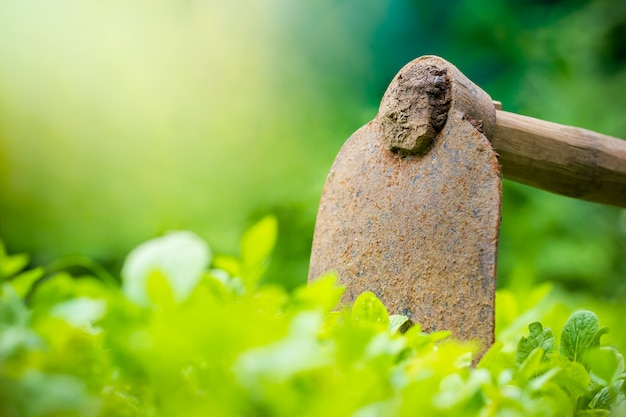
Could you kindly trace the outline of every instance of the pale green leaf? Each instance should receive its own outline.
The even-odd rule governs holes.
[[[157,271],[166,278],[176,301],[180,302],[186,299],[196,286],[210,262],[211,253],[205,242],[196,235],[190,232],[183,231],[181,232],[172,232],[162,237],[151,240],[140,245],[128,255],[122,270],[123,282],[122,288],[125,295],[134,302],[145,305],[149,303],[147,292],[147,282],[150,275]]]
[[[382,326],[380,327],[388,328],[389,324],[389,317],[385,306],[375,294],[366,290],[358,296],[353,305],[351,316],[354,321],[364,323],[369,323]]]

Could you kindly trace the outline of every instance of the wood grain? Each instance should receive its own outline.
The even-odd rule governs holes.
[[[499,155],[499,159],[504,177],[511,180],[559,194],[579,199],[622,207],[626,207],[626,141],[587,130],[545,121],[504,111],[496,110],[496,127],[492,140],[492,144]]]

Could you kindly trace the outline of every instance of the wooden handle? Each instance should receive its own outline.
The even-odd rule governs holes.
[[[606,204],[626,207],[626,141],[580,128],[562,125],[503,111],[496,109],[496,126],[492,141],[493,146],[499,155],[504,177],[511,180],[570,197]]]

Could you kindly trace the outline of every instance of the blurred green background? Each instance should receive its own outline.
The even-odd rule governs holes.
[[[269,278],[291,287],[305,281],[317,204],[328,169],[346,137],[375,116],[380,98],[390,80],[403,65],[419,55],[436,54],[449,60],[508,110],[626,138],[626,4],[623,0],[517,1],[294,0],[108,0],[0,0],[0,235],[11,252],[30,252],[37,264],[75,253],[89,255],[117,273],[124,255],[138,243],[172,229],[190,229],[206,238],[215,252],[237,254],[238,238],[247,226],[269,212],[279,218],[280,235]],[[626,296],[626,217],[623,210],[560,197],[505,181],[499,264],[499,285],[514,287],[545,280],[601,297]]]

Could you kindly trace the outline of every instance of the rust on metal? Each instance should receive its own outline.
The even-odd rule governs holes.
[[[328,271],[336,271],[341,284],[347,287],[342,302],[351,303],[362,291],[371,290],[385,303],[391,314],[403,314],[421,325],[425,331],[452,330],[455,336],[464,340],[479,339],[487,346],[493,343],[497,244],[501,209],[501,173],[496,154],[488,139],[495,127],[495,110],[491,99],[449,63],[437,57],[422,57],[406,65],[393,80],[383,99],[378,116],[351,136],[341,149],[329,173],[319,207],[312,250],[309,279],[314,279]]]

